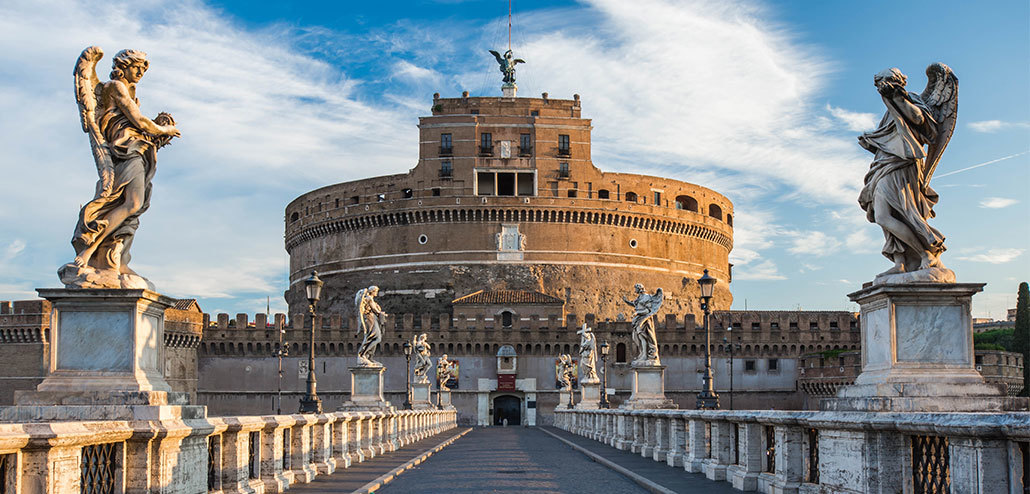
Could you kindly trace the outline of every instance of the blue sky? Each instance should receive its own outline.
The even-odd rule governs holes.
[[[999,318],[1014,304],[1017,283],[1030,278],[1030,165],[1030,9],[1026,1],[972,2],[817,2],[598,0],[587,2],[514,2],[513,49],[528,62],[519,71],[520,95],[582,96],[585,116],[594,123],[594,164],[605,170],[655,174],[703,184],[727,194],[735,204],[734,309],[857,309],[845,297],[890,265],[880,254],[880,229],[866,222],[854,199],[871,157],[854,140],[881,116],[882,104],[872,85],[872,74],[894,65],[909,75],[909,90],[921,92],[928,63],[949,63],[960,79],[959,124],[932,184],[942,196],[933,224],[949,238],[943,260],[962,282],[988,282],[985,292],[974,298],[974,316]],[[144,112],[171,111],[185,137],[161,152],[152,203],[135,242],[133,266],[170,296],[199,298],[206,312],[262,312],[269,296],[273,312],[284,310],[287,258],[282,243],[282,208],[297,195],[321,185],[410,169],[417,161],[417,116],[428,113],[432,95],[498,95],[499,75],[487,50],[507,43],[505,0],[412,2],[132,2],[0,2],[0,172],[5,177],[0,209],[0,300],[31,298],[35,287],[56,286],[56,268],[71,259],[70,235],[79,205],[90,198],[95,177],[86,138],[78,127],[69,74],[79,50],[94,43],[111,54],[129,46],[149,52],[152,66],[138,89]]]

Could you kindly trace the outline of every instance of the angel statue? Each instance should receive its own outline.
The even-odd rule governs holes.
[[[581,382],[588,383],[594,383],[599,382],[599,378],[595,368],[596,356],[596,339],[592,330],[584,323],[581,329],[576,333],[581,335],[580,348],[580,367],[583,377]]]
[[[558,363],[556,367],[556,379],[561,389],[571,391],[573,382],[576,376],[575,364],[570,354],[561,354],[558,358]]]
[[[646,292],[642,284],[637,283],[634,288],[637,296],[633,301],[623,297],[624,302],[634,307],[635,313],[632,323],[633,327],[633,338],[639,352],[637,357],[633,362],[633,366],[660,366],[660,361],[653,318],[661,307],[664,297],[663,290],[659,287],[653,295]]]
[[[494,55],[499,66],[500,72],[504,75],[503,80],[505,86],[515,86],[515,66],[520,63],[525,63],[525,60],[513,58],[513,53],[510,49],[505,52],[503,56],[495,50],[489,50],[490,53]]]
[[[922,94],[906,92],[906,76],[896,68],[885,69],[874,76],[874,83],[886,107],[886,111],[877,129],[857,137],[860,145],[874,155],[858,200],[868,219],[881,227],[886,239],[882,254],[895,263],[893,267],[876,277],[875,283],[922,281],[955,282],[954,273],[943,266],[939,257],[945,250],[943,234],[928,224],[928,220],[936,215],[933,210],[939,195],[928,185],[954,130],[957,116],[958,80],[950,68],[942,63],[934,63],[927,68],[928,83]]]
[[[412,342],[414,351],[415,359],[414,372],[415,382],[422,384],[429,383],[429,379],[427,374],[429,369],[432,365],[430,358],[430,350],[427,341],[427,334],[423,333],[414,337]]]
[[[137,50],[122,50],[114,56],[109,82],[100,82],[94,68],[104,53],[98,46],[85,48],[78,58],[73,72],[76,98],[83,131],[88,135],[99,178],[96,185],[94,198],[81,208],[71,243],[76,253],[74,260],[58,269],[58,275],[67,288],[154,288],[152,284],[129,268],[130,250],[141,214],[149,207],[152,179],[156,171],[156,155],[158,150],[180,134],[170,114],[160,113],[153,120],[141,115],[135,87],[149,66],[145,53]]]
[[[440,391],[449,391],[448,383],[451,377],[450,368],[450,364],[447,354],[443,354],[438,358],[437,365],[437,378]]]
[[[358,350],[357,361],[358,366],[375,367],[382,367],[381,363],[372,359],[374,354],[382,339],[382,326],[385,322],[386,314],[374,299],[378,294],[379,290],[378,286],[373,285],[367,288],[359,290],[354,297],[358,315],[358,333],[363,335],[363,340]]]

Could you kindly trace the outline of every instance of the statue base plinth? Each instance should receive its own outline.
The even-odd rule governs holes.
[[[381,366],[353,366],[348,368],[351,373],[351,399],[340,406],[339,411],[386,410],[394,410],[393,406],[383,398],[383,378],[386,368]]]
[[[447,390],[439,390],[437,396],[437,404],[439,409],[452,409],[456,408],[452,405],[451,396],[451,392],[448,388]]]
[[[502,97],[507,98],[515,98],[517,93],[517,86],[514,84],[506,84],[501,86],[502,93]]]
[[[412,384],[412,396],[411,401],[412,409],[419,410],[431,409],[436,408],[431,401],[431,383],[427,381],[425,382],[417,382]]]
[[[560,389],[558,403],[554,409],[559,410],[569,409],[573,408],[573,393],[571,389]]]
[[[678,407],[664,395],[664,371],[666,366],[661,365],[653,366],[633,365],[632,390],[631,397],[618,408],[625,409],[672,409]]]
[[[848,295],[861,306],[862,370],[854,385],[841,387],[836,398],[821,400],[820,409],[838,411],[950,411],[954,412],[1011,410],[1026,401],[1005,396],[1005,385],[986,384],[974,364],[973,336],[971,314],[971,297],[982,290],[984,283],[919,283],[873,285]]]
[[[575,409],[598,409],[599,407],[601,389],[599,382],[580,382],[580,393],[581,395],[580,402],[575,405]]]
[[[164,377],[164,311],[175,303],[173,299],[146,289],[37,289],[40,296],[51,302],[50,351],[50,367],[47,375],[34,391],[15,391],[14,406],[0,409],[0,421],[162,420],[205,418],[206,406],[189,406],[189,393],[172,391]]]

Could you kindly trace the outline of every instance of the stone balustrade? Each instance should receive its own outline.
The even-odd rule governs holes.
[[[637,410],[560,410],[555,411],[555,427],[689,471],[704,474],[708,479],[730,482],[737,490],[770,493],[896,493],[929,492],[1019,494],[1030,484],[1030,472],[1025,470],[1030,454],[1030,413],[895,413],[766,411]]]
[[[456,410],[406,410],[387,412],[336,412],[316,415],[234,416],[199,419],[168,419],[145,421],[96,421],[32,423],[0,423],[0,492],[45,492],[55,494],[88,492],[243,493],[276,493],[288,490],[292,484],[304,483],[416,441],[456,428]]]

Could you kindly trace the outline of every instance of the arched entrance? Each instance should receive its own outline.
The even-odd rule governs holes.
[[[494,425],[502,425],[505,418],[509,426],[514,425],[521,425],[521,398],[510,395],[503,395],[494,398]]]

